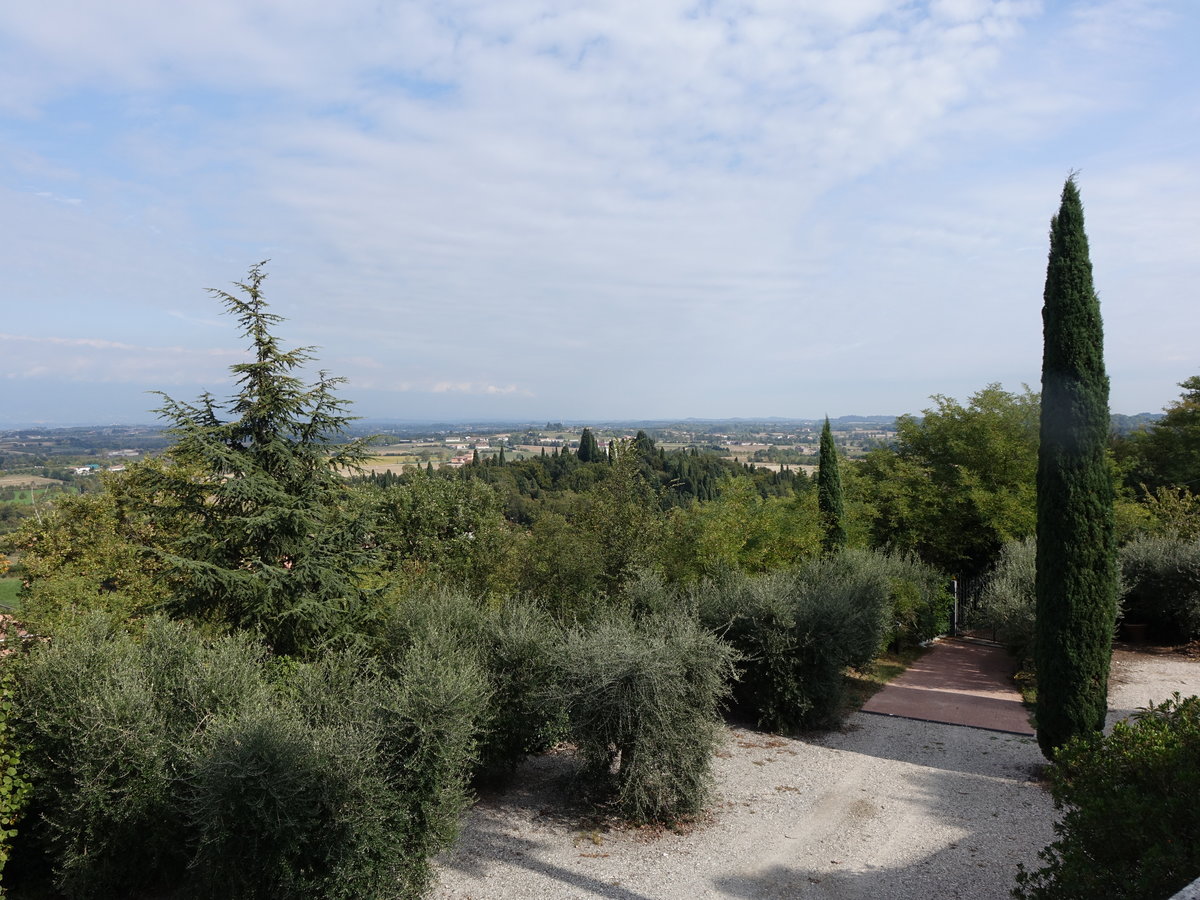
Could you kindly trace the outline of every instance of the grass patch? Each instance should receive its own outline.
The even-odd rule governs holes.
[[[22,582],[20,578],[10,577],[0,578],[0,607],[7,607],[15,610],[19,610],[20,606],[18,595]]]
[[[901,674],[918,659],[928,652],[928,648],[917,646],[905,648],[895,652],[889,651],[878,656],[867,670],[848,669],[846,675],[846,699],[843,715],[859,710],[867,701],[887,683]]]

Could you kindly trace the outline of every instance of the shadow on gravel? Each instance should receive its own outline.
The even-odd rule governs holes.
[[[493,827],[476,826],[471,829],[469,859],[448,859],[447,865],[478,876],[486,876],[493,867],[498,871],[519,867],[562,884],[564,895],[568,887],[595,897],[616,900],[654,900],[650,896],[626,889],[619,885],[540,859],[537,854],[542,848],[538,842],[505,833],[501,824]],[[558,892],[550,892],[545,897],[559,896]],[[597,852],[595,856],[608,856],[602,852]],[[587,856],[586,850],[579,856]]]
[[[587,841],[589,834],[599,834],[592,808],[575,795],[573,789],[577,769],[571,751],[555,751],[526,759],[508,783],[483,790],[473,809],[471,826],[465,830],[453,849],[440,858],[442,867],[457,870],[476,878],[485,878],[516,866],[561,884],[563,893],[569,890],[612,900],[654,900],[649,896],[626,889],[618,884],[547,861],[541,857],[555,853],[548,843],[511,833],[515,822],[530,822],[547,834],[551,843],[561,845],[573,831],[581,842]],[[581,843],[576,859],[600,860],[609,857],[601,844]]]
[[[814,737],[806,741],[822,747],[976,776],[997,776],[1033,781],[1040,780],[1044,762],[1035,738],[965,726],[856,713],[851,716],[841,730]]]
[[[988,896],[974,893],[959,893],[945,877],[935,879],[932,873],[936,871],[952,871],[963,864],[953,850],[946,850],[917,865],[861,871],[831,872],[806,870],[784,866],[775,866],[754,876],[729,876],[714,880],[715,896],[753,900],[794,900],[804,898],[887,898],[892,900],[954,896]]]

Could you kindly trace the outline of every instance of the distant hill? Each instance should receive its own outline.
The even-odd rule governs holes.
[[[1146,428],[1162,418],[1163,413],[1154,413],[1144,412],[1133,415],[1117,414],[1110,414],[1110,430],[1117,435],[1122,435]]]

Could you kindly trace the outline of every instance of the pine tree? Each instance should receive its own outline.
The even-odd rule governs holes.
[[[822,546],[825,553],[832,554],[843,549],[848,541],[843,521],[844,509],[844,499],[836,448],[828,417],[826,417],[820,440],[818,474],[818,505],[823,533]]]
[[[1113,516],[1113,490],[1106,458],[1109,426],[1108,382],[1103,359],[1102,319],[1095,291],[1080,197],[1072,175],[1063,187],[1060,209],[1051,222],[1049,255],[1043,306],[1044,347],[1037,483],[1036,639],[1035,656],[1038,679],[1038,741],[1047,758],[1073,736],[1102,730],[1107,709],[1107,685],[1116,610],[1117,576]]]
[[[152,511],[166,540],[159,554],[168,568],[172,597],[166,607],[177,615],[259,632],[278,653],[307,651],[346,627],[361,601],[354,574],[366,557],[363,522],[353,514],[342,473],[355,468],[366,455],[363,442],[340,442],[351,417],[332,389],[343,380],[320,373],[316,382],[307,386],[293,373],[313,358],[311,347],[284,350],[271,329],[283,319],[269,312],[261,289],[266,276],[262,262],[252,267],[238,294],[211,291],[238,321],[254,358],[232,366],[238,390],[225,405],[206,393],[195,403],[177,402],[164,394],[160,414],[172,423],[168,431],[177,441],[166,453],[172,463],[151,475],[157,500]]]

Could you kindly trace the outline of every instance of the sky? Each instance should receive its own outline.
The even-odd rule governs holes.
[[[543,0],[221,0],[166,4],[146,0],[45,0],[0,6],[0,423],[153,423],[158,390],[180,400],[233,393],[228,367],[246,358],[247,341],[207,288],[227,288],[266,259],[266,295],[285,346],[314,346],[317,367],[347,379],[340,392],[357,414],[371,419],[541,421],[920,413],[936,394],[964,399],[990,383],[1038,388],[1048,225],[1067,175],[1077,171],[1103,314],[1113,412],[1160,411],[1200,369],[1200,3],[1190,0]]]

